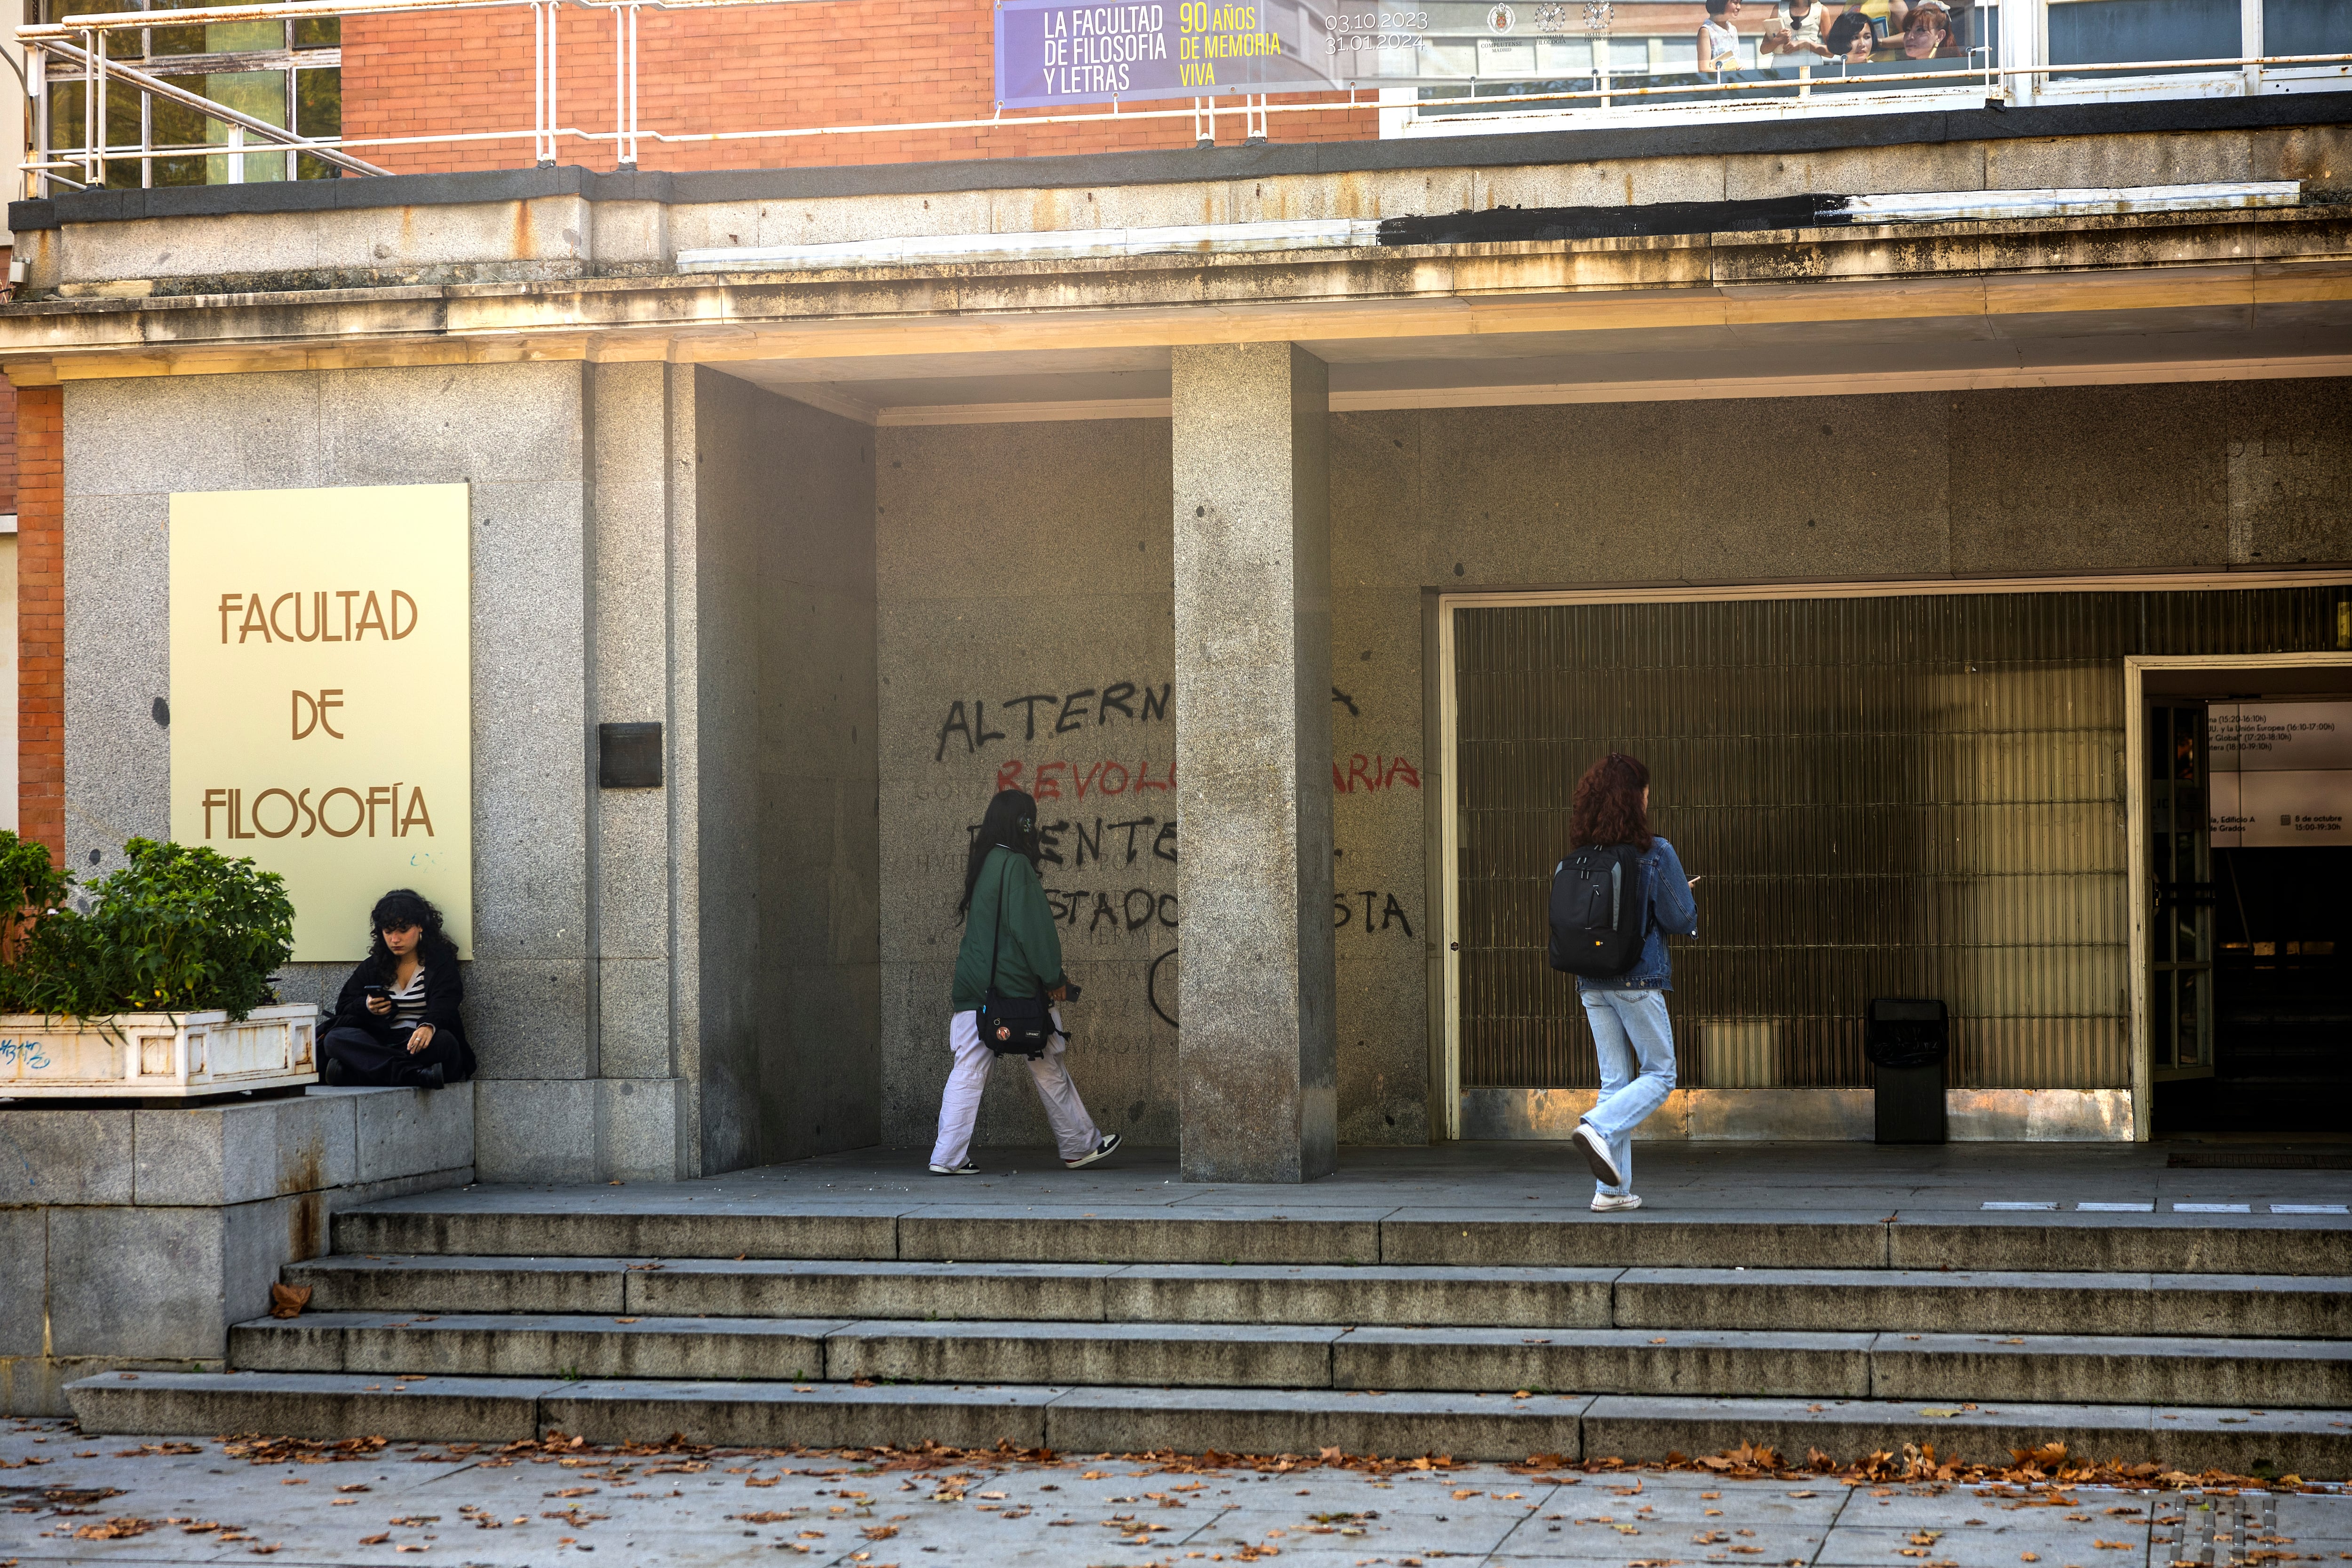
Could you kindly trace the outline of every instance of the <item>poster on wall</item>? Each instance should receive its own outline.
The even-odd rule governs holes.
[[[412,887],[442,910],[460,956],[470,956],[471,876],[468,487],[457,484],[173,494],[170,517],[171,835],[283,875],[296,910],[296,962],[353,962],[365,954],[371,906],[389,888]]]
[[[2212,703],[2208,708],[2210,841],[2214,847],[2324,847],[2352,842],[2352,700],[2263,703]]]

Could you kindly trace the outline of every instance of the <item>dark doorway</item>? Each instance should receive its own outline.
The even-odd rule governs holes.
[[[2149,977],[2156,1133],[2302,1133],[2341,1131],[2352,1104],[2352,916],[2344,899],[2352,847],[2344,843],[2231,844],[2232,821],[2252,839],[2265,821],[2284,830],[2289,816],[2257,808],[2252,770],[2263,765],[2246,756],[2246,773],[2234,772],[2222,716],[2270,700],[2307,705],[2276,710],[2305,721],[2339,710],[2352,729],[2352,705],[2340,693],[2341,669],[2306,672],[2284,694],[2217,693],[2200,701],[2183,692],[2155,697],[2148,704],[2148,815],[2156,911]],[[2309,690],[2324,680],[2338,690]],[[2265,671],[2267,686],[2285,672]]]

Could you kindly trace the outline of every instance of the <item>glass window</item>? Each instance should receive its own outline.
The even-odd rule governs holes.
[[[2054,65],[2236,58],[2241,56],[2241,0],[2054,0],[2048,14],[2049,60]],[[2053,79],[2084,80],[2118,79],[2146,73],[2113,72],[2054,73]]]
[[[2263,53],[2267,56],[2297,56],[2352,52],[2352,0],[2265,0],[2263,10]]]

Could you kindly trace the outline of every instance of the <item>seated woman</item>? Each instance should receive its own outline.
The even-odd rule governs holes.
[[[477,1065],[458,1016],[463,987],[456,949],[443,932],[443,916],[433,904],[410,889],[388,891],[373,909],[371,950],[344,984],[332,1018],[319,1044],[322,1077],[327,1085],[439,1088],[471,1078]]]

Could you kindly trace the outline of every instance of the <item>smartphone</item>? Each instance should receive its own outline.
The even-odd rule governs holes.
[[[1077,984],[1073,981],[1066,984],[1065,995],[1062,1000],[1066,1001],[1075,1001],[1078,999],[1082,993],[1083,988]]]
[[[369,984],[362,987],[364,996],[374,998],[383,998],[389,995],[388,988],[381,984]]]

